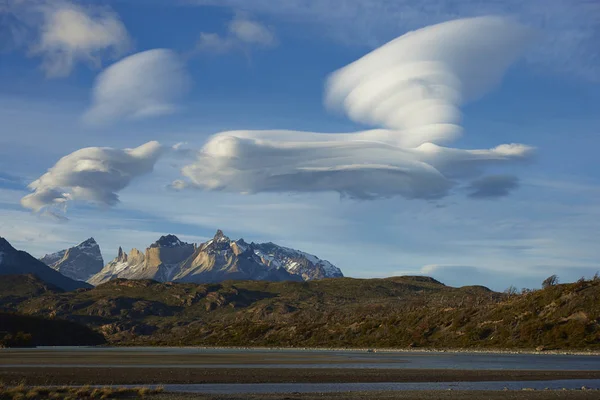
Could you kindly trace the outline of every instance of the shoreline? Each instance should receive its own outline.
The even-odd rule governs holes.
[[[488,400],[598,400],[598,391],[592,391],[571,390],[565,391],[490,391],[485,393],[468,391],[456,391],[426,391],[388,392],[384,391],[378,392],[356,392],[322,393],[275,394],[269,393],[258,395],[254,394],[242,395],[213,395],[170,393],[164,393],[152,398],[159,400],[242,400],[363,400],[367,399],[390,400],[480,400],[484,398]]]
[[[92,348],[109,348],[118,349],[137,348],[154,349],[187,349],[210,350],[239,350],[246,351],[250,350],[263,351],[300,351],[329,352],[334,351],[338,352],[377,353],[449,353],[472,354],[513,354],[536,355],[565,355],[588,356],[600,356],[600,350],[543,350],[539,351],[534,349],[472,349],[450,348],[445,349],[431,348],[371,348],[367,347],[363,348],[325,347],[287,347],[235,346],[159,346],[125,345],[114,344],[112,345],[86,346]]]

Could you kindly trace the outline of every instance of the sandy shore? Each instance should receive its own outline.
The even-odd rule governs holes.
[[[320,368],[316,369],[280,368],[120,368],[99,367],[85,368],[55,367],[0,367],[0,380],[6,384],[16,384],[24,382],[30,385],[84,385],[88,384],[99,385],[107,384],[116,385],[230,383],[303,383],[388,382],[459,382],[482,381],[530,381],[568,379],[600,379],[600,371],[572,371],[488,370],[422,370],[400,369],[358,369]]]

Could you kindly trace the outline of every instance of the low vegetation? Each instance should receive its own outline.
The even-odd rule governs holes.
[[[5,386],[0,383],[0,400],[18,400],[65,399],[79,400],[96,399],[131,399],[146,398],[163,392],[163,388],[149,388],[145,387],[133,388],[93,387],[88,386],[82,387],[33,387],[24,385],[12,386]]]
[[[108,342],[116,345],[252,346],[331,347],[389,348],[394,347],[434,348],[569,349],[573,350],[600,349],[600,279],[583,280],[569,284],[559,284],[553,280],[543,290],[499,293],[480,286],[453,288],[426,277],[395,277],[384,279],[363,279],[341,278],[307,282],[275,282],[239,281],[204,285],[115,280],[91,289],[84,289],[74,292],[41,291],[36,296],[16,298],[14,292],[10,301],[3,301],[0,288],[0,306],[7,311],[67,320],[90,327],[103,334]]]

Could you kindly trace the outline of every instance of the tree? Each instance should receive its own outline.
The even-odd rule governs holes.
[[[545,289],[558,284],[559,280],[558,281],[558,276],[554,274],[545,279],[542,283],[542,287]]]
[[[510,296],[513,296],[517,294],[518,293],[518,289],[514,286],[512,285],[505,289],[504,293]]]

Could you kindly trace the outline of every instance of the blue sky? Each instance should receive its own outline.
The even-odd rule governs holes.
[[[600,170],[597,157],[600,135],[600,3],[582,0],[518,1],[424,1],[292,0],[278,4],[268,1],[141,1],[47,2],[40,0],[10,0],[0,10],[0,231],[15,246],[38,256],[76,244],[94,235],[107,261],[115,256],[118,246],[144,248],[163,234],[173,233],[188,241],[205,241],[218,227],[231,237],[255,241],[271,241],[313,253],[334,263],[349,277],[380,277],[405,274],[429,274],[451,285],[482,284],[501,290],[509,286],[534,287],[553,272],[566,281],[593,275],[600,267],[600,251],[596,243],[600,233]],[[463,135],[446,145],[458,149],[488,149],[506,143],[520,143],[535,148],[535,155],[522,162],[490,167],[486,173],[514,178],[517,184],[501,195],[478,198],[467,195],[475,177],[453,187],[449,193],[433,198],[410,198],[403,192],[367,199],[341,195],[336,190],[293,190],[295,182],[286,182],[275,189],[242,194],[245,178],[222,185],[219,190],[209,187],[207,176],[186,175],[197,187],[181,190],[171,188],[185,166],[202,164],[203,159],[188,160],[189,154],[212,142],[211,135],[230,130],[288,130],[326,133],[353,132],[377,127],[323,105],[329,75],[406,32],[442,22],[483,15],[500,15],[532,30],[532,41],[506,71],[501,83],[480,98],[461,105]],[[34,205],[23,207],[19,201],[33,191],[26,186],[40,177],[62,157],[86,147],[134,148],[154,140],[166,148],[179,143],[190,152],[172,150],[166,155],[147,154],[155,163],[128,178],[120,176],[105,193],[117,193],[119,202],[100,201],[94,191],[64,202],[55,196],[49,206],[39,195]],[[47,177],[53,189],[69,190],[55,182],[73,176],[73,169]],[[123,78],[112,67],[126,63],[136,72]],[[60,219],[49,217],[60,206]]]

